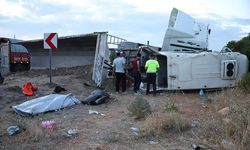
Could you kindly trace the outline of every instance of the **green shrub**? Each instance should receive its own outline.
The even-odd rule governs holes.
[[[110,143],[115,143],[120,141],[121,139],[121,133],[120,133],[116,131],[109,131],[104,134],[104,136],[105,134],[104,139],[107,144]]]
[[[250,90],[250,73],[247,73],[247,74],[242,77],[242,78],[238,83],[238,87],[245,92],[249,92]]]
[[[139,96],[137,96],[134,101],[133,101],[129,104],[127,108],[128,110],[135,119],[139,119],[143,118],[149,114],[151,113],[151,109],[150,105],[143,97]]]
[[[165,106],[165,110],[168,112],[170,112],[174,111],[174,112],[178,111],[178,109],[175,103],[175,101],[168,101]]]
[[[111,63],[113,63],[113,61],[116,57],[116,52],[115,51],[111,51],[109,58]]]

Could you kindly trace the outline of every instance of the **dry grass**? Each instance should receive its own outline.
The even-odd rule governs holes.
[[[149,135],[158,136],[168,132],[180,132],[184,131],[189,128],[189,124],[188,122],[180,113],[176,112],[169,112],[167,113],[155,113],[148,116],[142,125],[142,132],[143,130],[144,134]]]
[[[22,137],[25,138],[29,138],[35,141],[37,141],[43,137],[44,136],[44,132],[42,128],[40,127],[39,122],[38,120],[34,119],[35,120],[31,119],[22,119],[19,121],[19,125],[26,133],[26,137]]]
[[[107,144],[110,143],[115,143],[120,141],[121,139],[122,134],[120,132],[114,131],[109,131],[104,134],[105,136],[104,135],[104,140]]]
[[[220,144],[220,143],[225,137],[225,133],[226,133],[224,124],[221,117],[215,112],[210,112],[212,113],[208,113],[201,121],[200,119],[201,124],[200,126],[201,130],[198,130],[199,134],[198,134],[201,138],[201,139],[205,138],[209,143],[216,144]]]
[[[41,120],[32,118],[22,118],[18,121],[18,125],[24,132],[23,139],[31,139],[33,141],[38,141],[44,138],[44,137],[51,138],[57,138],[59,135],[58,130],[57,132],[58,127],[56,126],[51,129],[46,129],[42,128],[40,124],[41,124]]]
[[[223,140],[227,140],[232,141],[234,145],[240,149],[245,149],[250,146],[250,104],[250,95],[246,94],[245,92],[238,88],[233,88],[229,89],[225,89],[219,94],[215,95],[215,101],[213,105],[215,111],[208,114],[206,116],[202,122],[202,133],[199,134],[206,138],[210,142],[216,144],[220,144]],[[229,107],[229,113],[225,116],[220,116],[217,111],[225,107]]]
[[[243,147],[250,147],[250,142],[249,144],[250,138],[250,96],[247,96],[243,101],[241,100],[237,100],[233,102],[235,103],[231,103],[230,108],[230,113],[229,117],[231,121],[232,120],[227,126],[227,136],[232,139],[239,145]]]

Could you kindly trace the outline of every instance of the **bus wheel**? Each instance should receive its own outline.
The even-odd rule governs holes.
[[[16,64],[10,64],[10,72],[16,72]]]
[[[24,64],[24,67],[25,71],[29,71],[30,69],[30,64]]]

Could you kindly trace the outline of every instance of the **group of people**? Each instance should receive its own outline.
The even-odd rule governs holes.
[[[114,67],[113,68],[113,74],[116,78],[116,93],[119,93],[120,91],[120,84],[122,88],[122,93],[125,93],[126,91],[126,72],[127,74],[126,60],[124,56],[119,52],[118,52],[113,62]],[[146,95],[148,95],[150,90],[150,84],[154,85],[153,86],[153,95],[156,96],[156,74],[159,68],[160,67],[158,61],[153,57],[155,56],[151,54],[149,57],[149,60],[147,60],[144,67],[145,67],[146,71],[146,80],[147,84]],[[133,59],[131,64],[132,66],[132,71],[134,79],[134,93],[138,93],[138,91],[139,91],[142,78],[141,77],[141,55],[139,52],[136,57],[136,58]]]

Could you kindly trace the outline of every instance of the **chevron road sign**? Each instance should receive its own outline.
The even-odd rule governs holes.
[[[49,49],[49,73],[50,81],[50,85],[52,85],[52,49],[57,49],[57,45],[58,35],[57,33],[44,33],[44,49]]]
[[[56,33],[44,33],[44,49],[56,49],[57,47],[58,34]]]

